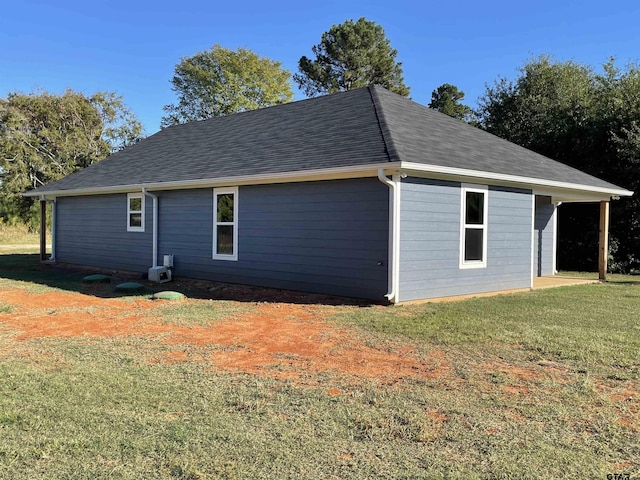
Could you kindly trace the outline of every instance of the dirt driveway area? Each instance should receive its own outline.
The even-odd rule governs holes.
[[[362,338],[356,329],[339,326],[326,320],[340,306],[269,302],[235,302],[225,307],[227,312],[217,312],[218,302],[196,299],[187,299],[176,302],[154,301],[144,298],[129,299],[100,297],[74,292],[59,292],[35,293],[18,289],[0,291],[1,302],[10,306],[10,312],[0,313],[0,329],[11,332],[17,341],[39,338],[76,338],[137,336],[156,339],[167,347],[162,362],[208,362],[218,370],[249,373],[270,377],[303,379],[313,373],[325,372],[334,374],[370,378],[390,383],[407,378],[434,378],[449,374],[450,366],[443,352],[435,350],[426,355],[419,355],[411,343],[384,342],[374,345]],[[175,316],[188,317],[190,311],[197,311],[200,316],[210,308],[213,320],[190,323],[188,319],[177,324],[170,320]]]

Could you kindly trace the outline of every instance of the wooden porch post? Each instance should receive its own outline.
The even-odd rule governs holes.
[[[609,218],[609,201],[601,201],[600,204],[599,238],[599,251],[598,260],[599,278],[602,282],[606,280],[608,255]]]
[[[40,204],[40,261],[47,261],[46,242],[46,201],[41,199]]]

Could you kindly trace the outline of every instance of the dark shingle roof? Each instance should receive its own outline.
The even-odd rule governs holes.
[[[498,137],[404,98],[382,88],[374,88],[373,93],[374,100],[382,106],[381,120],[388,130],[387,136],[391,137],[393,146],[391,150],[392,159],[425,164],[503,174],[584,185],[594,187],[621,189],[619,187]]]
[[[577,184],[593,187],[620,189],[614,185],[559,163],[420,105],[380,87],[369,87],[203,121],[169,127],[122,151],[113,154],[101,162],[36,190],[38,194],[75,190],[265,174],[271,174],[350,166],[362,166],[399,161],[460,168]]]

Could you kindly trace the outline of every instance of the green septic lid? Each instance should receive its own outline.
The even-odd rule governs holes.
[[[110,277],[106,275],[102,274],[93,274],[84,277],[83,282],[89,283],[93,283],[97,282],[102,283],[109,283],[110,281]]]
[[[134,282],[126,282],[120,284],[116,286],[116,290],[119,291],[135,291],[143,289],[144,287],[142,284]]]
[[[163,292],[158,292],[153,295],[151,299],[171,300],[175,300],[184,299],[185,295],[179,292],[173,291],[161,291]]]

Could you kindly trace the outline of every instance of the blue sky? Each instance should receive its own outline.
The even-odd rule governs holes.
[[[412,99],[425,105],[430,101],[432,91],[443,83],[453,83],[466,93],[465,103],[474,106],[488,84],[492,84],[499,76],[514,78],[524,61],[540,54],[549,54],[560,60],[570,59],[597,67],[614,55],[620,66],[640,60],[640,4],[637,0],[587,1],[474,1],[442,2],[391,0],[264,1],[224,2],[192,0],[173,1],[99,0],[0,0],[0,98],[15,90],[26,93],[41,89],[60,94],[67,87],[89,94],[99,91],[114,91],[124,96],[125,102],[145,125],[146,133],[150,135],[159,129],[162,106],[176,101],[169,82],[179,58],[210,48],[216,42],[228,48],[244,47],[281,62],[291,73],[297,72],[297,62],[302,55],[311,56],[311,48],[332,25],[363,16],[383,26],[403,65],[405,82],[411,89]],[[294,85],[297,99],[305,98]]]

